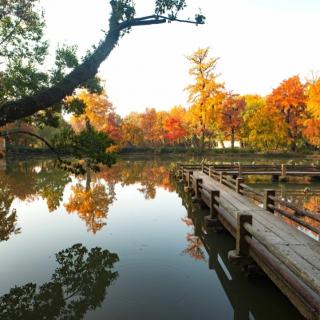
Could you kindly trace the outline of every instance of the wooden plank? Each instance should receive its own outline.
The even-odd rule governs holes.
[[[194,174],[199,178],[203,179],[203,183],[208,188],[219,189],[221,193],[221,204],[235,219],[238,213],[248,213],[254,216],[253,227],[257,236],[268,250],[281,259],[294,273],[303,278],[305,282],[317,292],[320,293],[320,253],[319,244],[315,241],[294,228],[288,225],[278,217],[273,215],[258,207],[242,196],[236,193],[229,188],[218,183],[201,172],[196,171]]]

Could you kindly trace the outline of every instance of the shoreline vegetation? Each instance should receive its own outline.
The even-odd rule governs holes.
[[[175,147],[162,147],[158,148],[147,147],[143,148],[123,148],[116,153],[120,158],[125,157],[155,156],[172,156],[176,157],[185,156],[213,156],[222,157],[226,156],[231,157],[248,157],[257,158],[261,157],[272,158],[303,158],[307,156],[309,158],[320,158],[320,151],[309,150],[305,149],[294,152],[288,151],[258,151],[246,148],[207,149],[201,150],[195,148]],[[0,157],[0,158],[5,158],[9,160],[16,157],[20,158],[27,157],[42,157],[51,158],[55,157],[51,150],[47,148],[10,147],[9,146],[5,157]],[[70,157],[71,155],[65,152],[61,152],[60,155],[66,157]]]

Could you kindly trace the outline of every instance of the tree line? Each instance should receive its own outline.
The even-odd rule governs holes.
[[[239,95],[225,89],[225,84],[219,81],[219,77],[216,71],[218,59],[209,57],[209,48],[198,50],[186,58],[190,61],[190,68],[189,72],[192,78],[192,82],[186,89],[189,95],[189,106],[177,105],[166,111],[158,111],[154,108],[146,108],[144,112],[132,112],[120,118],[105,92],[99,93],[91,93],[85,89],[66,99],[66,104],[83,103],[85,112],[79,115],[74,115],[69,119],[69,123],[76,132],[80,132],[90,125],[98,131],[104,132],[112,139],[113,143],[109,150],[118,150],[122,148],[146,148],[178,147],[193,148],[198,150],[211,149],[219,145],[224,149],[226,141],[230,141],[231,148],[235,148],[235,140],[243,148],[261,151],[296,151],[303,148],[315,149],[320,146],[320,79],[314,79],[302,82],[298,74],[284,80],[266,96],[262,96],[253,94]]]

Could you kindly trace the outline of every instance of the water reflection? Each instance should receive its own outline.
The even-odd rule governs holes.
[[[192,228],[192,232],[188,232],[186,237],[187,243],[187,248],[182,251],[183,256],[184,255],[188,255],[197,261],[201,261],[206,262],[207,260],[205,254],[204,245],[200,238],[195,234],[194,225],[192,219],[186,217],[181,219],[187,226]]]
[[[51,212],[57,209],[60,205],[62,200],[65,187],[71,180],[70,175],[66,172],[55,168],[53,161],[30,161],[26,162],[20,161],[22,162],[8,162],[6,166],[6,170],[0,170],[0,185],[6,187],[11,197],[30,202],[40,197],[41,198],[46,200],[49,212]]]
[[[1,181],[0,186],[0,241],[7,241],[12,234],[16,234],[20,232],[20,230],[17,226],[17,214],[15,209],[10,210],[12,203],[14,199],[14,195],[11,192],[10,187],[6,181]]]
[[[187,208],[187,217],[183,218],[183,222],[187,224],[194,231],[187,234],[187,247],[182,253],[187,254],[192,258],[199,261],[208,262],[209,269],[214,271],[218,278],[232,306],[234,314],[233,319],[303,319],[297,310],[293,309],[287,299],[273,284],[268,278],[260,276],[252,280],[236,265],[230,264],[228,258],[228,252],[234,249],[234,240],[226,233],[214,233],[206,230],[204,218],[209,212],[201,209],[192,203],[191,198],[184,192],[181,185],[177,185],[177,191],[182,200],[182,204]],[[269,307],[265,300],[267,296],[272,297],[273,308]],[[256,288],[264,288],[260,291]]]
[[[228,265],[227,252],[234,248],[234,241],[226,234],[209,234],[203,226],[203,213],[199,212],[183,197],[184,204],[188,209],[187,217],[175,192],[176,185],[169,180],[168,169],[174,161],[152,160],[120,161],[114,166],[97,173],[88,172],[84,177],[76,177],[55,169],[51,161],[7,163],[6,172],[0,172],[2,196],[0,202],[7,218],[14,212],[12,207],[17,206],[18,215],[0,221],[8,237],[19,231],[19,219],[23,233],[12,241],[2,243],[2,268],[0,274],[4,294],[0,299],[0,319],[77,319],[83,318],[140,319],[192,319],[205,318],[230,319],[233,307],[235,318],[242,319],[254,318],[259,319],[300,318],[288,302],[269,280],[261,279],[250,282],[236,266]],[[112,266],[118,259],[117,255],[103,253],[102,249],[88,250],[79,244],[56,254],[58,265],[53,275],[47,273],[51,264],[48,258],[48,252],[55,252],[76,242],[82,242],[89,248],[105,243],[121,256],[121,262],[117,266],[122,275],[109,292],[108,299],[103,303],[108,286],[118,277]],[[32,282],[9,290],[16,282],[23,283]],[[53,213],[49,214],[45,209],[46,204]],[[23,200],[23,204],[15,202],[14,198]],[[88,233],[79,224],[86,225]],[[274,308],[267,307],[271,300]],[[34,201],[43,198],[46,202]],[[33,201],[32,205],[24,205]]]
[[[89,250],[81,244],[76,244],[71,247],[61,251],[56,254],[56,260],[58,265],[53,274],[50,281],[39,286],[34,283],[28,283],[22,286],[17,286],[11,289],[10,292],[0,297],[0,319],[6,320],[19,319],[23,320],[46,319],[82,319],[87,311],[93,310],[100,306],[105,299],[107,289],[118,277],[118,273],[113,270],[115,263],[119,261],[118,255],[102,249],[98,247]]]
[[[68,213],[76,212],[81,220],[85,222],[88,231],[92,232],[94,234],[106,225],[107,215],[109,209],[109,205],[112,204],[115,198],[114,184],[109,184],[108,188],[97,179],[93,183],[92,181],[90,169],[87,169],[85,186],[79,182],[75,185],[71,186],[71,194],[68,203],[64,204],[65,207]]]
[[[46,200],[47,205],[49,212],[53,212],[62,204],[64,191],[69,183],[71,193],[68,200],[63,204],[68,213],[76,213],[79,217],[86,225],[88,231],[94,234],[106,226],[109,208],[116,198],[115,185],[118,184],[125,186],[137,184],[137,189],[143,194],[145,199],[154,199],[156,196],[156,188],[161,187],[170,192],[174,190],[169,180],[168,168],[170,162],[164,163],[156,161],[138,161],[134,162],[124,161],[119,161],[116,165],[111,168],[104,168],[98,173],[93,173],[87,170],[85,177],[75,177],[62,170],[57,169],[53,161],[31,161],[25,162],[24,161],[7,163],[6,170],[0,171],[0,183],[2,190],[0,201],[0,233],[4,235],[0,239],[6,240],[13,234],[20,230],[16,227],[16,213],[14,209],[9,213],[10,208],[14,198],[31,202],[39,198]]]

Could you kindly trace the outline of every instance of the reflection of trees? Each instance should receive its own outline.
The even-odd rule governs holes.
[[[87,311],[93,310],[100,306],[104,300],[106,295],[106,289],[118,278],[118,273],[113,271],[114,264],[119,260],[118,255],[97,247],[88,251],[85,247],[80,244],[76,244],[71,247],[61,251],[56,254],[56,259],[59,265],[52,276],[51,281],[39,286],[33,283],[28,283],[22,286],[12,288],[10,292],[0,297],[0,316],[1,320],[22,319],[82,319]]]
[[[109,208],[109,205],[114,201],[115,195],[114,189],[114,185],[109,186],[108,191],[102,183],[98,181],[91,183],[91,174],[89,169],[86,176],[86,184],[84,187],[80,182],[73,186],[71,188],[72,193],[67,204],[65,204],[65,208],[69,213],[76,212],[81,219],[84,220],[87,226],[88,230],[94,233],[94,234],[106,225],[106,221]]]
[[[46,199],[49,210],[50,211],[56,210],[61,203],[65,186],[70,180],[68,173],[62,170],[56,169],[53,161],[41,161],[36,162],[18,162],[8,163],[6,172],[0,171],[0,183],[7,185],[11,195],[23,200],[33,200],[38,197]]]
[[[12,234],[16,234],[20,232],[20,230],[16,225],[17,216],[16,215],[16,210],[10,210],[11,205],[14,198],[10,193],[10,191],[6,185],[1,185],[0,188],[0,241],[7,241],[10,237]]]
[[[85,221],[89,231],[95,233],[106,225],[106,220],[109,206],[115,200],[115,186],[118,182],[123,186],[135,184],[139,184],[138,189],[143,194],[146,199],[154,199],[156,196],[156,191],[159,187],[171,192],[174,190],[170,181],[168,168],[171,163],[160,161],[120,161],[111,168],[104,167],[99,173],[87,174],[84,187],[80,178],[77,183],[71,187],[72,194],[68,202],[65,206],[68,212],[77,212],[80,218]],[[25,201],[32,201],[40,197],[46,200],[48,208],[50,212],[55,210],[59,207],[62,200],[65,187],[71,180],[70,176],[66,171],[57,169],[53,161],[44,160],[42,161],[19,161],[8,163],[6,171],[0,171],[0,182],[1,186],[6,186],[8,195],[11,195],[11,203],[15,197]],[[6,228],[11,224],[15,224],[15,211],[7,222]],[[8,218],[8,211],[0,219],[4,220],[4,216]]]
[[[205,253],[203,249],[203,244],[200,238],[196,236],[192,233],[188,233],[187,235],[187,239],[188,245],[186,249],[182,251],[182,254],[187,255],[188,255],[194,259],[200,261],[206,261]]]
[[[122,186],[125,186],[135,184],[141,184],[138,190],[143,193],[146,199],[154,199],[156,195],[156,189],[160,187],[171,192],[174,190],[171,183],[170,183],[168,166],[164,163],[159,161],[129,161],[131,162],[124,161],[120,161],[113,167],[102,170],[98,175],[98,177],[102,178],[110,183],[121,183]]]
[[[88,189],[80,184],[71,187],[72,193],[67,204],[64,205],[69,213],[76,212],[81,219],[84,220],[88,228],[88,231],[95,233],[101,229],[106,223],[107,215],[109,206],[113,201],[113,197],[109,195],[107,191],[105,186],[99,183],[94,184]]]
[[[182,251],[183,256],[184,255],[188,255],[192,258],[198,261],[206,261],[206,259],[203,242],[202,242],[200,238],[194,234],[194,227],[193,223],[191,219],[187,217],[181,219],[188,227],[192,227],[193,228],[193,232],[191,232],[187,233],[187,238],[186,236],[187,242],[188,244],[186,249]]]

